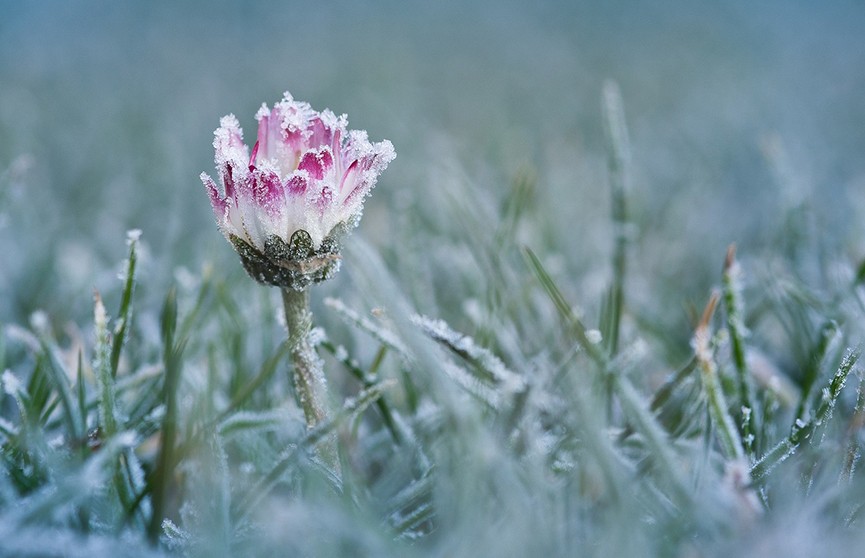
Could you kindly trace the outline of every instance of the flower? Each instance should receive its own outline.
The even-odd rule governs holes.
[[[347,130],[347,115],[337,116],[328,109],[318,113],[308,103],[295,101],[287,91],[282,100],[269,109],[264,103],[256,115],[258,126],[257,141],[250,152],[243,140],[243,133],[236,117],[232,113],[220,119],[220,127],[214,132],[215,164],[223,187],[221,192],[209,174],[201,173],[201,179],[207,189],[219,229],[240,255],[242,263],[251,276],[262,283],[301,290],[311,283],[329,278],[338,268],[340,239],[359,222],[364,202],[381,173],[395,157],[394,146],[387,140],[371,144],[364,130]]]

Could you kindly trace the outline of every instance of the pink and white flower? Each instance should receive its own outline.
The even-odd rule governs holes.
[[[374,186],[379,175],[395,157],[394,146],[387,140],[371,144],[364,130],[347,130],[347,115],[336,116],[331,110],[315,111],[308,103],[295,101],[287,91],[283,99],[270,110],[264,103],[256,115],[258,126],[257,140],[250,151],[244,142],[242,129],[233,113],[223,117],[214,135],[215,162],[222,191],[208,174],[202,173],[201,178],[208,192],[219,229],[238,251],[248,271],[260,281],[272,284],[283,284],[283,280],[270,278],[271,271],[260,272],[260,267],[292,268],[297,262],[326,253],[338,259],[338,250],[329,239],[333,234],[350,229],[358,223],[366,197]],[[286,252],[299,241],[306,247],[303,252]],[[252,272],[248,261],[262,259]]]

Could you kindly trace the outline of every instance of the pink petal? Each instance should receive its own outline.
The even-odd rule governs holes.
[[[321,163],[324,173],[327,173],[332,167],[334,162],[334,158],[329,147],[322,147],[319,152],[319,160]]]
[[[214,181],[210,176],[205,173],[201,173],[200,178],[208,192],[208,193],[212,207],[218,221],[220,222],[224,219],[227,207],[226,201],[221,197]]]
[[[307,151],[302,157],[298,165],[298,169],[307,171],[312,179],[321,180],[333,164],[333,158],[328,147],[325,147],[321,150]]]
[[[343,205],[351,205],[361,200],[370,192],[376,181],[367,179],[362,176],[354,185],[353,189],[344,197]]]
[[[332,152],[333,150],[334,155],[338,158],[341,152],[341,131],[338,127],[334,132],[333,137],[331,144]]]
[[[233,114],[229,114],[220,119],[220,127],[215,131],[214,146],[218,152],[220,151],[225,152],[237,148],[244,148],[242,133],[238,120]]]
[[[276,106],[271,110],[268,110],[266,105],[263,104],[256,116],[259,123],[257,134],[257,140],[260,144],[261,153],[264,158],[271,158],[275,156],[277,144],[282,140],[281,117]]]
[[[333,190],[329,186],[324,186],[315,202],[320,211],[323,213],[332,205],[334,196]]]
[[[254,199],[258,207],[273,215],[279,214],[284,209],[284,193],[279,176],[274,171],[256,171],[253,175],[253,181],[252,186]]]
[[[269,153],[269,125],[270,117],[266,111],[266,106],[263,106],[259,113],[259,118],[258,120],[259,124],[257,134],[257,141],[256,145],[260,145],[263,152],[266,157]]]
[[[236,192],[233,168],[231,161],[227,161],[224,166],[224,169],[222,175],[226,199],[236,199]]]
[[[308,143],[309,147],[316,147],[324,145],[329,145],[331,141],[333,132],[323,121],[320,117],[315,117],[309,121],[307,130],[309,134]]]
[[[290,195],[297,196],[303,195],[306,191],[309,185],[309,179],[305,173],[294,173],[289,176],[286,182],[285,189],[286,193]]]
[[[256,160],[260,145],[260,141],[256,141],[251,154],[249,164],[249,168],[251,172],[255,167]]]
[[[358,160],[354,160],[346,170],[340,182],[339,189],[340,194],[347,189],[354,190],[356,178],[358,171],[358,167],[359,165]]]

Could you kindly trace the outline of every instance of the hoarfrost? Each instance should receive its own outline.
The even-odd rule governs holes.
[[[501,399],[498,393],[486,385],[481,381],[467,372],[461,367],[449,361],[442,362],[442,370],[453,380],[467,391],[494,409],[499,409],[501,406]]]
[[[162,522],[161,526],[163,530],[163,535],[162,539],[169,550],[175,551],[184,549],[191,543],[191,535],[185,530],[173,523],[170,519],[166,518]]]
[[[506,390],[513,392],[519,391],[525,388],[525,381],[518,375],[512,371],[494,354],[488,350],[477,345],[472,338],[450,328],[447,323],[442,320],[436,320],[420,315],[413,315],[411,321],[429,336],[438,342],[447,346],[462,357],[476,365],[491,375],[497,383],[501,383]]]
[[[591,329],[586,331],[586,337],[589,342],[596,345],[601,343],[603,339],[602,334],[599,330],[595,329]]]
[[[38,333],[43,334],[48,333],[50,326],[50,321],[46,312],[42,310],[37,310],[31,314],[29,321],[32,329]]]
[[[126,232],[127,240],[126,240],[128,247],[138,242],[143,232],[139,229],[131,229]]]
[[[7,433],[13,436],[17,434],[18,430],[12,423],[1,417],[0,418],[0,432]]]
[[[155,424],[161,422],[166,413],[166,408],[165,404],[160,404],[153,409],[148,413],[146,417],[146,421]]]
[[[308,342],[314,347],[318,346],[327,340],[326,334],[323,328],[319,327],[315,327],[308,333]]]
[[[31,332],[26,329],[14,324],[9,324],[4,328],[5,335],[10,339],[22,343],[32,352],[39,352],[41,349],[39,340]]]
[[[334,357],[338,360],[342,361],[346,361],[349,357],[348,353],[346,349],[343,345],[339,345],[336,349],[334,353]]]
[[[346,321],[351,325],[354,325],[366,331],[383,344],[395,350],[403,355],[409,355],[410,351],[408,349],[397,336],[390,331],[376,324],[347,307],[341,300],[329,297],[324,299],[324,304],[328,307],[336,311]]]
[[[255,119],[258,121],[263,118],[268,117],[270,113],[270,109],[268,107],[266,103],[262,103],[261,107],[258,110],[255,115]]]
[[[0,383],[2,383],[4,392],[9,395],[15,397],[22,393],[22,388],[20,380],[11,372],[13,371],[6,369],[0,378]]]
[[[119,447],[126,448],[133,448],[136,444],[137,436],[135,432],[130,430],[120,432],[114,437],[114,441]]]

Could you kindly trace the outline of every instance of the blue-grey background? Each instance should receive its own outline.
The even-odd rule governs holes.
[[[197,174],[212,170],[212,132],[223,113],[236,113],[250,138],[259,103],[277,101],[285,89],[314,106],[349,113],[351,127],[367,129],[372,139],[390,138],[399,154],[369,201],[360,234],[383,250],[399,250],[407,220],[393,217],[396,208],[416,208],[421,223],[426,199],[452,178],[494,200],[500,198],[516,172],[530,167],[537,176],[541,211],[568,271],[587,278],[605,272],[610,243],[600,90],[607,77],[620,83],[631,133],[633,158],[631,210],[636,225],[634,297],[665,287],[701,294],[716,279],[727,243],[738,242],[742,254],[760,255],[783,240],[783,214],[804,203],[813,213],[814,230],[833,251],[856,259],[865,254],[862,195],[865,182],[865,6],[860,2],[734,1],[578,2],[457,1],[217,2],[0,1],[0,321],[20,321],[40,307],[61,319],[88,315],[92,287],[115,292],[125,230],[140,227],[146,251],[141,270],[143,296],[161,296],[181,265],[196,273],[206,261],[231,274],[240,272],[234,256],[217,231]]]

